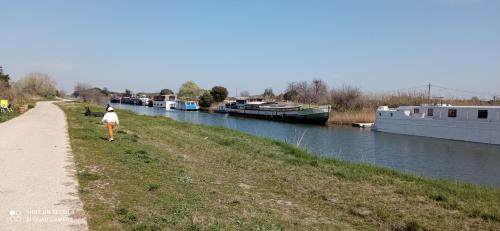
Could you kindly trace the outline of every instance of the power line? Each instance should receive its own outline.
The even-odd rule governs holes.
[[[466,90],[453,88],[441,86],[439,85],[434,85],[434,84],[431,86],[447,90],[453,91],[466,93],[474,95],[487,96],[494,96],[497,94],[493,94],[477,92]]]
[[[405,91],[412,90],[414,91],[419,90],[424,90],[428,85],[426,84],[424,85],[420,85],[412,87],[405,88],[395,89],[388,92],[391,92]]]

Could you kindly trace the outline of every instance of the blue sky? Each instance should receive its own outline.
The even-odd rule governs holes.
[[[185,80],[193,80],[206,89],[218,84],[225,86],[232,92],[246,90],[256,94],[262,92],[264,88],[271,87],[277,92],[282,91],[288,82],[318,78],[325,80],[331,86],[338,86],[345,83],[355,85],[369,92],[386,92],[418,86],[431,82],[438,85],[490,94],[500,94],[500,0],[411,0],[363,1],[276,0],[188,1],[10,1],[0,0],[0,64],[15,80],[29,72],[38,71],[51,74],[61,88],[71,91],[76,82],[83,82],[113,90],[154,91],[167,87],[176,90]]]

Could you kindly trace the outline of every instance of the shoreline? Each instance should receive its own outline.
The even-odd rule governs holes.
[[[476,227],[471,229],[500,228],[500,192],[497,188],[428,178],[402,173],[392,169],[316,156],[306,151],[282,142],[253,136],[225,128],[183,123],[165,117],[141,116],[129,111],[118,110],[124,127],[118,131],[116,143],[105,143],[100,137],[104,134],[91,118],[86,118],[81,115],[83,104],[65,103],[60,105],[68,116],[70,135],[79,173],[82,197],[89,215],[89,225],[95,229],[109,228],[112,223],[123,228],[139,225],[155,225],[177,229],[195,226],[204,229],[215,227],[221,229],[250,229],[259,226],[275,226],[284,229],[293,229],[308,227],[323,229],[342,228],[378,228],[393,229],[417,226],[421,228],[436,229]],[[164,214],[169,218],[164,220],[143,213],[141,207]],[[171,214],[180,204],[189,211],[179,217]],[[446,225],[438,218],[428,216],[428,211],[419,207],[430,209],[432,214],[441,216],[448,220]],[[134,169],[135,175],[123,172],[120,176],[118,169]],[[312,215],[317,214],[313,220],[302,219]],[[405,208],[416,210],[411,213],[404,213]],[[254,216],[244,216],[251,211]],[[169,200],[172,206],[166,205]],[[104,198],[99,200],[96,195]]]

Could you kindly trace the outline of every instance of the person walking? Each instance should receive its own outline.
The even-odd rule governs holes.
[[[113,130],[115,127],[119,127],[119,120],[117,115],[112,107],[108,107],[107,111],[101,121],[101,123],[105,123],[107,124],[108,134],[108,141],[114,141],[113,134]]]

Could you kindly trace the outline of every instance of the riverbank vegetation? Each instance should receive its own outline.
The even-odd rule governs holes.
[[[141,116],[128,111],[118,110],[121,123],[114,142],[107,142],[104,127],[98,123],[100,118],[90,118],[83,115],[84,103],[60,103],[67,116],[69,133],[80,186],[79,191],[91,230],[329,230],[496,230],[500,229],[500,190],[491,188],[412,176],[382,168],[317,157],[303,150],[282,142],[253,136],[225,128],[182,123],[163,117]],[[103,108],[91,107],[96,111]]]

